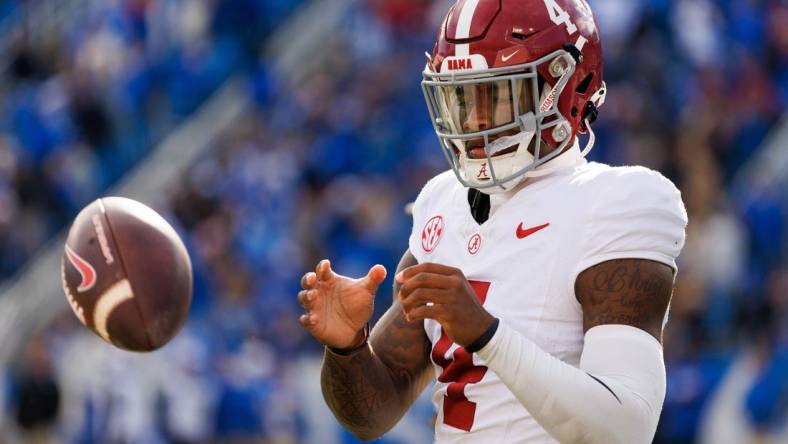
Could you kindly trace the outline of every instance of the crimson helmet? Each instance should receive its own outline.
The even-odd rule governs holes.
[[[441,25],[436,44],[423,73],[422,85],[433,125],[449,162],[462,185],[491,193],[507,190],[529,176],[536,176],[549,171],[549,166],[541,166],[563,152],[566,147],[575,142],[577,133],[589,131],[598,109],[604,101],[606,89],[602,77],[602,51],[598,29],[589,6],[585,0],[459,0],[450,8]],[[594,142],[592,134],[584,155]]]

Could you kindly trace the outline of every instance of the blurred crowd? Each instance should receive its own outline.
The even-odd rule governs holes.
[[[33,0],[0,2],[0,28],[4,42],[3,69],[0,78],[0,256],[0,278],[10,277],[44,241],[62,228],[86,203],[112,184],[185,117],[193,111],[233,72],[255,68],[261,43],[279,21],[300,3],[286,0],[108,0]]]
[[[232,73],[244,76],[253,105],[171,191],[169,208],[158,208],[178,227],[192,255],[195,272],[194,306],[184,332],[163,350],[144,357],[115,351],[84,334],[69,312],[32,341],[17,365],[0,372],[0,393],[7,392],[0,414],[17,436],[49,436],[68,443],[356,442],[336,426],[320,400],[318,374],[321,349],[295,322],[300,311],[295,299],[301,274],[326,256],[342,274],[358,276],[378,262],[393,270],[406,245],[411,223],[404,209],[431,176],[447,167],[431,128],[419,86],[425,51],[431,50],[438,21],[449,5],[445,0],[373,0],[356,4],[338,31],[319,42],[324,57],[305,79],[296,82],[269,72],[259,50],[266,36],[299,3],[280,0],[119,0],[99,3],[77,15],[68,35],[53,36],[44,46],[26,47],[24,35],[11,35],[11,64],[0,85],[0,276],[9,276],[84,204],[108,187]],[[655,443],[784,442],[788,439],[788,258],[786,181],[765,184],[736,180],[788,106],[788,3],[778,0],[590,0],[602,30],[609,97],[595,126],[598,140],[590,159],[615,164],[641,164],[661,171],[681,188],[690,219],[665,338],[668,391]],[[430,404],[423,398],[387,442],[427,442],[432,434]],[[377,315],[389,305],[389,279],[378,296]]]

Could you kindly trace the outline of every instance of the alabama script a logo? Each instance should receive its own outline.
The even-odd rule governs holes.
[[[479,179],[483,178],[487,178],[489,177],[487,171],[487,162],[485,162],[481,164],[479,171],[476,178]]]

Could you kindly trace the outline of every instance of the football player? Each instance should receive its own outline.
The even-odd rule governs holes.
[[[648,443],[653,439],[666,388],[661,341],[687,218],[678,189],[659,173],[642,167],[613,167],[583,159],[594,142],[591,126],[606,96],[600,38],[592,12],[585,0],[459,0],[448,10],[423,74],[422,86],[434,127],[451,169],[427,182],[414,204],[412,237],[396,271],[393,303],[371,332],[367,329],[376,292],[387,272],[377,264],[363,278],[354,279],[335,273],[326,259],[302,277],[298,300],[305,310],[299,323],[326,346],[321,379],[324,398],[340,423],[363,439],[377,438],[395,425],[431,380],[436,413],[435,442],[512,443],[580,442],[587,443]],[[589,134],[583,148],[577,134]]]

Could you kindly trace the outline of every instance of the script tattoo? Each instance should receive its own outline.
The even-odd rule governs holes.
[[[372,330],[369,347],[350,356],[342,356],[326,351],[321,376],[321,384],[326,402],[340,423],[362,439],[372,439],[386,432],[397,423],[432,378],[429,356],[430,344],[420,321],[412,323],[405,320],[400,304],[395,300],[400,286],[395,283],[394,289],[395,301]],[[417,263],[412,255],[407,251],[398,265],[398,271]]]
[[[345,357],[334,356],[327,352],[325,357],[322,378],[324,395],[327,403],[345,426],[352,430],[366,430],[372,427],[372,420],[369,413],[381,408],[392,394],[380,389],[392,385],[387,375],[378,371],[366,371],[370,366],[370,361],[375,360],[370,351],[366,350],[351,356]]]
[[[603,262],[584,271],[579,275],[575,284],[576,295],[583,309],[585,331],[597,325],[610,324],[621,324],[633,326],[644,330],[661,341],[662,333],[662,323],[672,294],[673,274],[671,267],[661,263],[643,259],[621,259]]]

